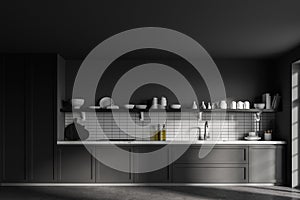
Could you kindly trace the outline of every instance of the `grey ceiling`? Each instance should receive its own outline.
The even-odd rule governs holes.
[[[205,47],[209,53],[216,57],[254,57],[275,56],[291,49],[300,44],[300,0],[254,0],[250,1],[237,0],[181,1],[177,0],[169,1],[164,0],[156,1],[151,0],[145,1],[141,0],[103,1],[99,0],[93,1],[60,1],[56,0],[46,1],[28,1],[2,0],[0,7],[0,52],[57,52],[68,58],[78,58],[83,57],[100,42],[112,35],[128,29],[139,27],[154,26],[174,29],[192,37]]]

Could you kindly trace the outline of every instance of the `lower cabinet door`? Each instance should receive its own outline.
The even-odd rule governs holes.
[[[270,146],[271,145],[265,146],[260,146],[253,146],[249,148],[249,182],[254,183],[273,183],[280,184],[283,182],[284,162],[285,164],[284,155],[284,150],[283,146],[278,145]]]
[[[161,147],[162,146],[154,147],[156,146],[152,146],[150,147],[138,147],[134,148],[134,151],[139,154],[134,157],[134,168],[139,172],[150,170],[151,168],[161,166],[159,165],[163,166],[157,170],[144,173],[135,173],[134,176],[134,182],[139,183],[163,183],[170,182],[170,169],[168,165],[169,153],[169,149],[162,150],[158,151]],[[150,154],[150,152],[156,152],[150,156],[145,156],[146,152]]]
[[[248,181],[248,175],[247,164],[213,164],[215,165],[207,164],[173,164],[173,182],[178,183],[239,183]]]
[[[82,183],[95,182],[95,164],[93,156],[90,153],[85,147],[81,146],[66,146],[64,147],[59,147],[58,150],[58,181],[60,182],[71,183]]]
[[[122,153],[121,149],[116,149],[109,147],[97,147],[96,150],[96,182],[99,183],[129,183],[133,182],[132,173],[131,174],[132,158],[131,154],[132,148],[130,147],[124,147]],[[118,168],[120,169],[116,169],[116,167]]]

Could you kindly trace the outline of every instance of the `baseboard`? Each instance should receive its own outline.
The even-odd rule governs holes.
[[[274,186],[274,184],[272,183],[1,183],[0,186],[73,186],[122,186]]]

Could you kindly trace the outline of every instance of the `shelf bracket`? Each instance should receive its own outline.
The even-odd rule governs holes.
[[[144,112],[142,110],[140,113],[140,121],[144,121]]]
[[[199,112],[197,117],[198,121],[202,121],[202,116],[203,112],[201,111]]]

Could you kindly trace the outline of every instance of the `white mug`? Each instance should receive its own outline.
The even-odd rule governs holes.
[[[220,103],[220,108],[223,109],[227,109],[227,104],[225,100],[222,100]]]
[[[237,103],[234,101],[232,101],[230,107],[232,109],[236,109],[237,107]]]
[[[237,109],[244,109],[244,103],[241,101],[240,100],[237,104]]]
[[[245,101],[244,104],[244,109],[250,109],[250,102],[249,101]]]

